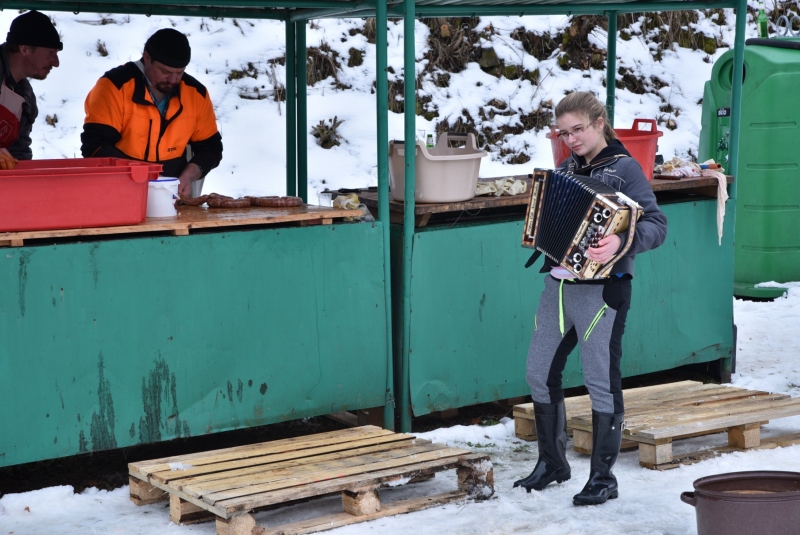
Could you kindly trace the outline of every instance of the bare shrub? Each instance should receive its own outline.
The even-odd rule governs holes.
[[[422,20],[430,30],[428,42],[429,49],[424,58],[429,61],[424,72],[442,71],[456,73],[463,71],[470,61],[476,61],[480,50],[476,45],[480,37],[473,30],[477,23],[477,19],[461,18],[432,18]]]
[[[241,69],[233,69],[228,73],[227,81],[237,80],[249,77],[254,79],[258,79],[258,71],[252,62],[248,62],[247,66]]]
[[[349,57],[347,63],[348,67],[352,67],[361,66],[364,61],[363,59],[364,53],[362,50],[352,47],[349,50]]]
[[[324,120],[320,120],[319,124],[313,127],[311,133],[317,140],[317,144],[321,146],[322,148],[327,149],[340,145],[341,136],[337,131],[338,127],[343,123],[343,120],[338,120],[337,115],[332,119]]]
[[[529,54],[540,60],[544,60],[550,58],[555,51],[559,49],[559,43],[548,34],[542,35],[529,31],[527,31],[523,28],[518,28],[511,33],[510,37],[521,42],[524,50]]]

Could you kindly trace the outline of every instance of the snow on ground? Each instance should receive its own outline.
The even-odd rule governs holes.
[[[513,421],[505,418],[500,424],[484,427],[478,425],[443,428],[416,436],[490,454],[493,462],[496,491],[492,499],[480,503],[468,501],[341,528],[329,533],[340,535],[415,533],[415,535],[540,533],[547,535],[619,534],[642,535],[691,535],[696,533],[694,508],[679,501],[680,492],[693,490],[692,482],[704,476],[745,470],[779,470],[800,472],[800,446],[759,451],[737,452],[668,471],[655,471],[639,467],[637,451],[622,452],[614,471],[620,483],[620,498],[598,507],[573,507],[571,497],[581,490],[589,471],[589,457],[574,453],[568,443],[568,459],[572,467],[573,480],[530,494],[512,487],[513,481],[531,471],[537,456],[536,444],[515,439]],[[184,526],[170,525],[168,505],[160,504],[138,507],[129,501],[127,486],[110,492],[90,489],[76,495],[70,486],[60,486],[0,498],[0,534],[31,535],[87,535],[216,534],[213,523]],[[800,395],[800,368],[792,364],[800,349],[796,328],[800,314],[800,283],[787,284],[787,295],[770,302],[734,301],[735,321],[738,326],[737,371],[733,378],[733,386]],[[259,525],[274,525],[340,511],[340,499],[335,497],[255,515]],[[455,490],[455,478],[447,472],[426,483],[380,491],[384,502],[426,493]],[[675,442],[675,454],[726,444],[725,433]],[[800,431],[800,417],[773,420],[762,429],[762,436],[777,436]]]

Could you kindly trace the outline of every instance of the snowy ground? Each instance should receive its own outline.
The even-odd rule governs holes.
[[[493,426],[457,426],[417,435],[436,441],[489,453],[493,459],[496,490],[494,497],[486,502],[464,502],[341,528],[330,533],[343,535],[414,533],[418,535],[540,533],[548,535],[619,534],[642,535],[690,535],[696,533],[694,508],[679,501],[680,492],[693,490],[692,481],[707,475],[748,470],[779,470],[800,472],[800,446],[728,454],[693,465],[662,472],[639,467],[637,451],[622,453],[614,470],[620,484],[620,498],[598,507],[573,507],[571,497],[582,489],[589,467],[589,457],[573,453],[568,442],[568,458],[572,466],[573,480],[530,494],[511,487],[514,480],[530,472],[537,456],[537,445],[515,439],[512,419]],[[216,534],[213,523],[185,526],[170,525],[168,507],[162,504],[138,507],[129,501],[127,486],[110,492],[91,489],[75,495],[71,486],[60,486],[0,498],[0,535],[97,535]],[[793,361],[800,352],[800,341],[795,330],[800,320],[800,284],[791,284],[786,296],[771,302],[734,301],[735,320],[738,326],[737,371],[733,378],[734,386],[800,395],[800,370]],[[255,515],[260,525],[275,525],[341,510],[338,497]],[[407,488],[400,487],[382,492],[382,499],[389,501],[421,492],[454,490],[454,478],[438,476],[434,480]],[[674,446],[675,454],[726,444],[725,433],[677,442]],[[762,436],[777,436],[800,431],[800,417],[773,420],[762,429]]]

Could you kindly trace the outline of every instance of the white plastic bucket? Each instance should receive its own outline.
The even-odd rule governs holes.
[[[156,180],[149,182],[147,202],[146,217],[160,218],[177,216],[177,211],[174,204],[178,195],[179,179],[172,177],[161,177]]]

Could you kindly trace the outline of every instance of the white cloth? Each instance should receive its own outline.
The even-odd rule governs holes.
[[[495,182],[479,181],[476,186],[476,190],[475,194],[478,196],[483,195],[498,195],[498,191],[497,186]]]
[[[355,210],[359,208],[360,201],[356,193],[352,193],[347,195],[338,195],[333,201],[333,208],[349,210]]]
[[[685,166],[681,167],[675,168],[667,174],[670,176],[685,177],[691,177],[700,176],[701,171],[691,166]]]
[[[723,233],[723,227],[725,212],[725,204],[728,199],[727,188],[727,182],[726,177],[722,172],[715,170],[707,169],[702,171],[702,176],[716,178],[718,182],[717,197],[717,218],[718,240],[718,244],[721,245],[721,240]]]
[[[509,178],[503,178],[492,181],[479,181],[476,186],[476,195],[493,195],[497,196],[506,195],[516,195],[524,193],[527,189],[527,183],[521,180]]]

